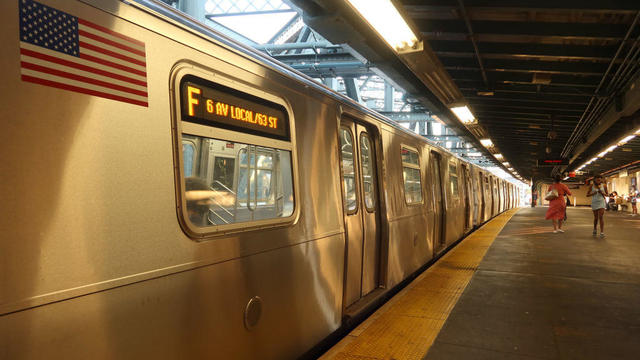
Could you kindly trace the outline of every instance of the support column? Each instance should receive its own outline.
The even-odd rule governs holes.
[[[337,83],[336,78],[324,78],[323,80],[322,78],[322,83],[326,86],[335,91],[337,90]]]
[[[393,88],[389,83],[385,81],[384,102],[384,111],[389,111],[389,112],[393,111]]]
[[[359,103],[361,103],[361,99],[359,89],[356,85],[356,81],[355,78],[351,77],[352,78],[344,78],[344,80],[347,96],[352,99],[358,102]]]

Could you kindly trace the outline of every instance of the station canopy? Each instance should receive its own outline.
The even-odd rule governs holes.
[[[635,0],[608,1],[604,0],[398,0],[393,2],[415,35],[418,43],[394,48],[384,41],[385,20],[379,23],[367,13],[386,1],[328,0],[291,0],[304,14],[305,22],[333,43],[346,44],[369,61],[369,65],[381,68],[460,134],[490,143],[484,149],[499,159],[510,172],[527,179],[539,179],[580,169],[580,178],[628,165],[640,159],[640,136],[633,137],[640,128],[640,84],[638,77],[640,58],[640,2]],[[451,112],[454,107],[466,107],[472,115],[471,120],[466,120]],[[540,166],[546,160],[556,160],[559,166]],[[358,9],[358,2],[369,4],[365,9]],[[425,87],[426,93],[417,96]]]

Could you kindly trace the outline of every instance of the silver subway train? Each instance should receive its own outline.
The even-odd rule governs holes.
[[[251,49],[235,43],[154,1],[56,0],[12,0],[0,2],[2,30],[2,161],[0,268],[0,359],[168,358],[285,359],[301,356],[386,294],[475,227],[519,203],[516,187],[457,157],[392,122]]]

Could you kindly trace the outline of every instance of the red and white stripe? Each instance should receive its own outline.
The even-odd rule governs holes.
[[[144,43],[129,37],[78,18],[79,24],[79,34],[80,58],[76,57],[25,42],[21,42],[20,56],[22,80],[63,89],[125,102],[148,107],[145,47]]]

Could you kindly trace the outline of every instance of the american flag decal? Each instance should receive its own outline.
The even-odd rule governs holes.
[[[145,43],[32,0],[19,0],[20,32],[20,50],[21,80],[62,89],[148,107],[146,68]]]

